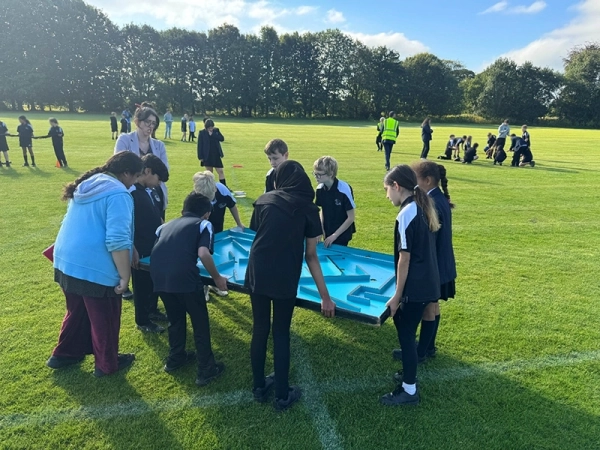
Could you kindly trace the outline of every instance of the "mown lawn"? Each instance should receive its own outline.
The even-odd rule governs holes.
[[[469,166],[446,161],[454,211],[454,243],[458,266],[457,298],[443,304],[438,356],[419,368],[422,403],[416,408],[383,408],[377,398],[393,388],[390,375],[399,368],[390,355],[397,342],[391,321],[378,328],[343,319],[327,320],[313,312],[297,309],[293,322],[292,380],[305,388],[305,398],[284,415],[252,401],[249,356],[251,313],[247,296],[233,293],[227,298],[213,298],[209,305],[214,349],[227,366],[225,376],[205,388],[195,387],[193,366],[170,376],[161,370],[168,348],[167,335],[144,335],[135,329],[132,304],[124,301],[120,349],[137,353],[137,360],[128,371],[98,380],[92,376],[93,358],[89,357],[79,366],[55,373],[43,365],[55,345],[64,310],[64,298],[52,279],[52,267],[40,252],[54,240],[66,207],[59,197],[62,186],[93,166],[102,164],[113,152],[108,116],[57,115],[65,134],[65,152],[71,168],[57,170],[50,140],[34,140],[37,168],[23,168],[17,139],[10,138],[12,169],[0,168],[0,257],[0,330],[0,449],[70,448],[209,449],[397,449],[589,449],[600,448],[600,333],[598,265],[600,238],[598,198],[600,162],[599,131],[530,128],[536,168],[496,167],[484,159]],[[395,211],[382,190],[383,154],[375,151],[375,124],[364,123],[216,120],[224,135],[225,169],[229,188],[248,192],[239,204],[244,223],[249,223],[252,201],[262,193],[268,164],[262,150],[269,138],[282,137],[289,144],[291,157],[301,162],[309,173],[316,157],[329,154],[340,162],[339,177],[353,185],[357,206],[357,232],[351,245],[375,251],[392,252]],[[174,122],[173,139],[166,142],[171,169],[169,218],[175,218],[185,195],[191,190],[191,177],[199,168],[194,144],[179,142],[178,122]],[[392,163],[412,162],[420,156],[420,130],[416,124],[403,124]],[[483,148],[488,127],[435,125],[431,156],[442,153],[448,134],[472,134]],[[49,114],[31,114],[37,136],[46,132]],[[0,117],[15,132],[18,113]],[[225,226],[234,226],[229,215]]]

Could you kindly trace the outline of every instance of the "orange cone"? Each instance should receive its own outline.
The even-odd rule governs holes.
[[[56,163],[55,167],[56,166],[58,168],[62,167],[61,166],[60,161],[57,160]]]

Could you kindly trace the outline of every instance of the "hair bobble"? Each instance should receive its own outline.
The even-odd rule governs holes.
[[[416,191],[419,187],[419,185],[418,184],[414,186],[413,191]]]

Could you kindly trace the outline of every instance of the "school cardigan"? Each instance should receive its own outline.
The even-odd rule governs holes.
[[[436,234],[436,251],[440,280],[440,284],[442,285],[456,279],[457,275],[456,268],[455,259],[452,242],[452,221],[450,205],[448,200],[444,195],[440,188],[436,187],[428,193],[434,202],[438,215],[441,227]]]
[[[114,154],[124,151],[129,151],[141,157],[139,146],[139,142],[136,130],[132,132],[120,135],[115,144]],[[150,148],[149,153],[151,153],[158,157],[165,165],[168,170],[169,166],[164,143],[154,138],[149,138],[149,142]],[[164,182],[160,182],[160,187],[163,193],[164,201],[163,209],[166,210],[168,202],[168,191]]]

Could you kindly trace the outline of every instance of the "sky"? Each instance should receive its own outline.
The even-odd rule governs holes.
[[[591,42],[600,42],[600,0],[399,0],[369,1],[357,0],[151,0],[84,0],[108,15],[113,22],[120,26],[130,23],[150,25],[159,30],[177,27],[197,31],[207,31],[225,23],[237,26],[242,33],[258,33],[262,26],[271,25],[281,34],[288,32],[315,32],[335,27],[369,46],[384,45],[399,52],[402,58],[423,52],[430,52],[441,58],[459,61],[469,69],[479,72],[500,57],[508,57],[520,64],[529,61],[538,66],[551,68],[562,71],[564,58],[572,48]]]

